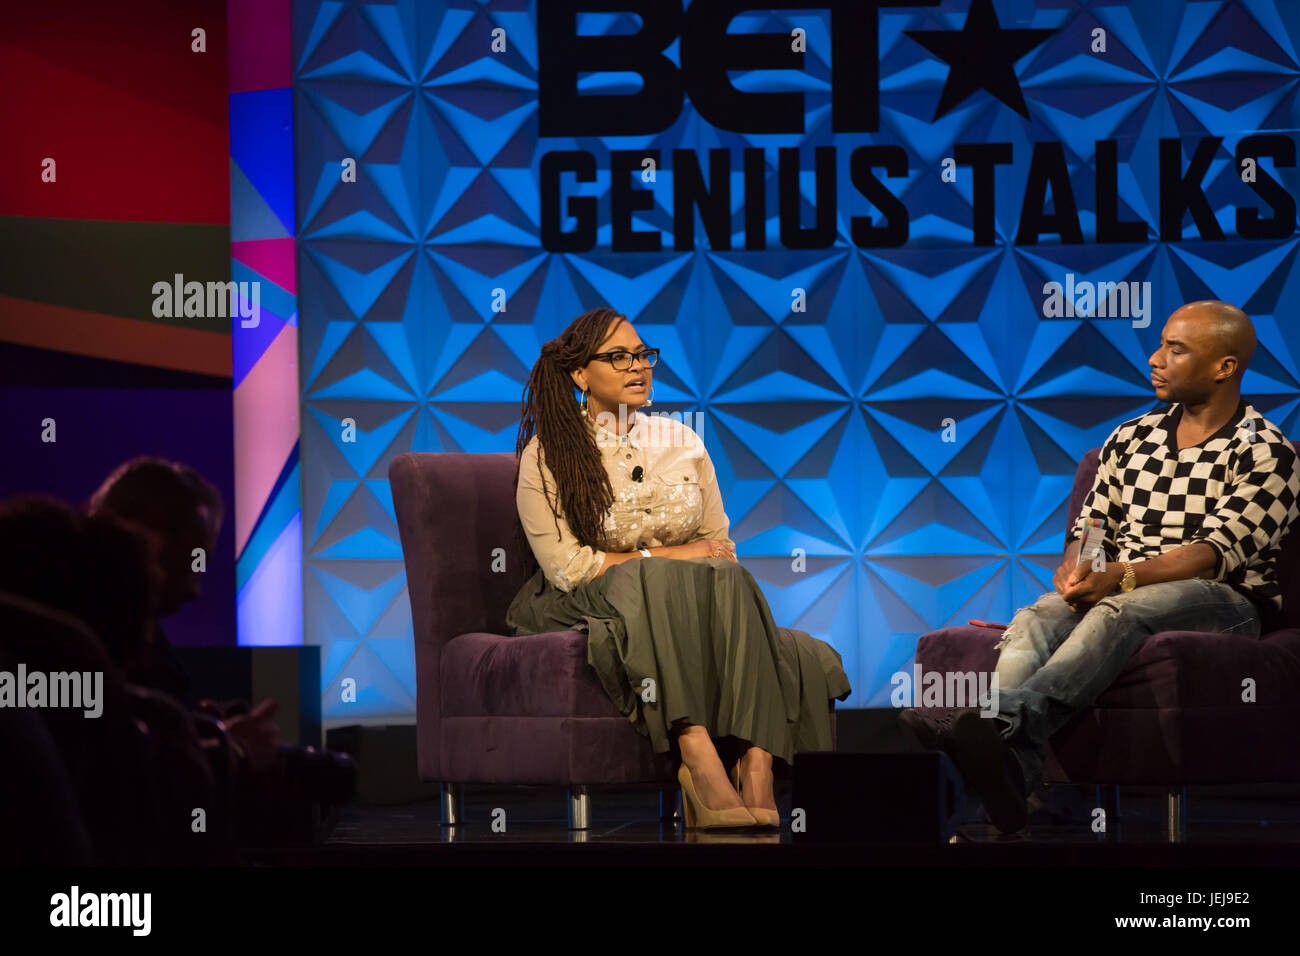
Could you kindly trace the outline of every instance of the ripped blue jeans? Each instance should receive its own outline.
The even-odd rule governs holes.
[[[1073,611],[1055,590],[1017,611],[999,644],[997,716],[1010,725],[1001,733],[1021,763],[1027,792],[1039,784],[1042,771],[1042,745],[1075,714],[1092,703],[1115,679],[1149,635],[1165,631],[1225,632],[1260,637],[1260,622],[1257,610],[1246,597],[1225,583],[1196,578],[1140,586],[1127,593],[1113,593],[1085,611]]]

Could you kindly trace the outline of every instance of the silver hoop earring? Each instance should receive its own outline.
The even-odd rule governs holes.
[[[584,389],[582,393],[582,397],[580,407],[581,412],[584,416],[588,414],[588,391]]]

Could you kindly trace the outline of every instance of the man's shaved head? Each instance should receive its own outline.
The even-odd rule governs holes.
[[[1171,314],[1162,333],[1162,345],[1149,361],[1158,397],[1172,401],[1196,404],[1208,400],[1214,393],[1225,387],[1239,396],[1242,377],[1256,349],[1257,339],[1250,319],[1240,308],[1218,300],[1204,300],[1186,304]]]
[[[1212,347],[1222,356],[1234,356],[1238,363],[1236,375],[1239,382],[1254,353],[1257,343],[1257,338],[1250,319],[1240,308],[1218,300],[1203,300],[1185,305],[1175,312],[1171,318],[1184,313],[1199,324],[1203,324],[1208,345]]]

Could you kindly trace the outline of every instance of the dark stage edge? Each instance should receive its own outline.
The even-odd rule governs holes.
[[[778,780],[777,795],[783,818],[781,831],[696,831],[658,819],[658,795],[652,790],[613,789],[591,793],[591,825],[585,832],[567,829],[565,795],[563,788],[485,785],[465,787],[464,826],[442,827],[438,801],[396,806],[352,806],[343,808],[331,831],[320,846],[250,849],[245,861],[257,865],[342,866],[514,865],[567,866],[645,865],[790,866],[1103,866],[1199,867],[1208,866],[1295,866],[1300,864],[1300,803],[1288,799],[1258,800],[1240,796],[1198,797],[1190,792],[1188,835],[1182,843],[1167,842],[1161,794],[1123,791],[1121,823],[1106,834],[1092,833],[1086,821],[1095,788],[1058,787],[1022,833],[1006,837],[982,821],[974,805],[950,842],[895,844],[802,841],[790,834],[788,782]],[[496,807],[506,810],[506,832],[493,832],[491,823]]]

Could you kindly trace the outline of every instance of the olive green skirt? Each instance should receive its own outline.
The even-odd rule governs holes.
[[[790,764],[796,751],[831,750],[830,699],[844,700],[852,691],[839,654],[828,644],[801,631],[777,627],[756,581],[742,565],[723,558],[674,559],[655,557],[622,562],[568,593],[545,580],[540,569],[519,591],[507,612],[507,625],[514,636],[574,628],[587,632],[588,660],[613,703],[660,754],[672,749],[671,734],[687,724],[703,725],[714,738],[729,736],[748,741]]]

